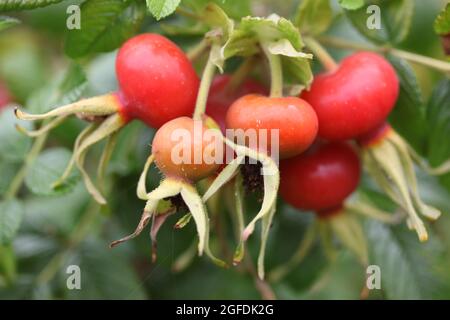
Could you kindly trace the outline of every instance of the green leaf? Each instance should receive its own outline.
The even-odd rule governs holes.
[[[421,299],[420,289],[413,270],[414,266],[408,258],[401,243],[399,243],[389,228],[377,222],[371,221],[367,226],[366,231],[369,242],[371,257],[370,263],[379,266],[381,271],[381,285],[389,299]]]
[[[4,16],[0,16],[0,31],[4,30],[20,23],[20,22],[18,19],[10,17]]]
[[[44,113],[54,108],[59,105],[63,105],[71,103],[79,99],[82,95],[87,85],[87,82],[85,74],[82,68],[77,64],[72,64],[64,74],[57,77],[48,85],[35,92],[31,97],[27,103],[27,109],[34,113]]]
[[[388,299],[438,299],[449,290],[449,278],[447,270],[444,266],[448,265],[448,256],[445,248],[437,236],[437,234],[433,234],[426,243],[419,243],[414,235],[404,227],[396,227],[390,228],[378,222],[370,221],[365,226],[370,245],[371,259],[370,263],[379,266],[381,270],[381,288]]]
[[[146,0],[147,6],[147,7],[152,15],[158,20],[159,20],[168,16],[172,14],[180,4],[181,0]]]
[[[63,0],[2,0],[4,1],[0,1],[0,12],[13,11],[26,10],[33,9],[41,7],[43,7],[61,2]]]
[[[86,210],[86,205],[90,199],[89,195],[81,184],[77,184],[73,192],[58,196],[52,197],[34,196],[30,196],[24,201],[25,213],[25,218],[22,225],[23,231],[32,234],[40,233],[47,234],[50,232],[56,232],[63,235],[68,235],[76,226],[81,214]],[[61,208],[64,208],[64,214],[61,214]],[[46,237],[48,239],[57,239]]]
[[[356,10],[361,8],[365,4],[364,0],[340,0],[338,1],[341,7],[347,10]]]
[[[434,23],[434,29],[437,34],[442,35],[446,35],[450,34],[450,3],[448,3],[445,8],[440,13],[437,17]]]
[[[43,85],[48,77],[49,72],[46,68],[42,44],[36,38],[34,33],[28,32],[21,28],[14,28],[2,33],[4,34],[0,39],[0,75],[7,85],[14,97],[21,102],[26,101],[30,94]]]
[[[2,195],[8,188],[15,175],[19,168],[19,164],[9,162],[4,160],[0,158],[0,171],[1,175],[0,184],[0,195]]]
[[[315,35],[322,33],[327,30],[332,22],[333,16],[333,12],[330,4],[330,0],[305,0],[301,2],[296,15],[295,23],[299,28],[302,33],[307,33]]]
[[[427,126],[425,116],[425,104],[423,100],[422,93],[415,74],[413,70],[405,60],[390,56],[389,55],[389,60],[396,70],[400,81],[400,90],[397,102],[390,116],[390,122],[397,131],[417,150],[422,153],[425,146],[425,140],[427,133]]]
[[[280,55],[285,72],[289,74],[288,80],[303,86],[308,87],[312,80],[312,73],[309,61],[311,56],[306,54],[302,51],[304,44],[298,29],[288,20],[275,15],[272,15],[267,18],[249,17],[242,18],[240,25],[233,31],[229,40],[223,49],[225,58],[235,55],[246,56],[259,52],[260,44],[263,43],[268,47],[272,54]]]
[[[363,7],[357,10],[346,10],[345,13],[355,28],[364,36],[368,39],[376,43],[381,44],[388,43],[397,44],[403,41],[407,36],[411,27],[414,10],[414,1],[408,0],[380,0],[382,1],[371,0]],[[379,22],[379,28],[377,28],[376,22]]]
[[[449,141],[450,133],[450,79],[445,79],[440,82],[435,89],[430,99],[427,110],[427,118],[429,130],[428,141],[428,158],[432,166],[436,167],[437,166],[450,158],[450,139]]]
[[[34,194],[41,195],[59,195],[72,191],[79,179],[78,171],[73,171],[64,184],[56,189],[52,189],[52,184],[61,177],[71,157],[71,152],[62,148],[53,148],[45,151],[38,157],[29,170],[25,180],[26,185]]]
[[[9,200],[0,202],[0,245],[8,244],[12,241],[18,230],[22,220],[24,213],[21,203],[15,200]]]
[[[142,281],[140,281],[133,268],[131,261],[128,261],[123,251],[117,250],[108,250],[103,240],[95,240],[85,241],[78,253],[79,258],[74,262],[69,260],[67,265],[75,263],[80,266],[82,271],[81,284],[81,290],[69,290],[64,287],[67,298],[72,299],[145,299],[146,295]]]
[[[19,124],[24,127],[30,129],[32,125],[28,122],[17,120],[15,116],[12,108],[2,110],[0,113],[0,157],[6,161],[16,163],[21,161],[26,155],[31,145],[31,139],[20,133],[16,130],[15,125]]]
[[[80,6],[81,14],[81,29],[69,30],[66,37],[65,51],[71,58],[79,58],[89,53],[110,51],[117,48],[126,40],[135,34],[139,29],[142,23],[145,13],[144,7],[140,3],[120,0],[87,0]]]
[[[183,6],[190,9],[196,13],[201,14],[206,6],[210,3],[214,3],[218,5],[225,11],[227,15],[234,19],[240,19],[243,17],[251,15],[251,7],[250,0],[183,0],[182,3]]]
[[[436,167],[450,159],[450,142],[448,137],[450,136],[450,79],[445,79],[440,82],[435,89],[430,99],[427,110],[428,135],[427,144],[427,157],[432,167]],[[450,191],[450,173],[440,177],[440,182]]]

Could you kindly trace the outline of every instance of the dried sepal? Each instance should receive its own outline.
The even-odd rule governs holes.
[[[141,173],[138,183],[137,188],[137,197],[142,200],[146,200],[147,195],[146,182],[148,171],[150,167],[154,160],[154,156],[152,153],[147,159],[142,172]]]
[[[362,227],[356,217],[352,215],[344,211],[334,215],[327,220],[329,223],[333,232],[344,246],[351,250],[355,254],[359,260],[363,265],[368,265],[368,248],[366,238],[363,231]]]
[[[425,241],[429,238],[425,227],[416,210],[415,204],[413,199],[414,195],[411,191],[410,186],[411,181],[408,180],[408,174],[405,170],[402,160],[403,155],[399,154],[403,151],[396,148],[395,144],[391,143],[388,139],[384,139],[383,141],[365,150],[366,154],[365,158],[370,157],[372,161],[369,161],[368,165],[371,170],[376,181],[380,182],[380,187],[396,202],[408,213],[411,223],[418,235],[420,241]]]
[[[58,116],[42,126],[39,129],[35,130],[28,130],[21,126],[17,124],[15,126],[18,131],[28,136],[29,137],[37,137],[45,133],[46,133],[55,128],[61,124],[66,120],[68,116]]]

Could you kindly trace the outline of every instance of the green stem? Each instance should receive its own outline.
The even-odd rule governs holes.
[[[187,18],[193,19],[196,20],[200,20],[201,18],[201,17],[193,12],[189,11],[189,10],[184,8],[180,6],[176,8],[176,13]]]
[[[193,117],[194,120],[201,120],[203,115],[205,114],[207,101],[208,96],[211,83],[215,72],[216,66],[213,62],[212,56],[214,51],[217,50],[216,45],[212,45],[209,57],[204,69],[198,93],[195,109]]]
[[[266,56],[268,60],[270,69],[271,77],[271,84],[270,97],[283,97],[283,78],[281,60],[280,56],[272,54],[268,49],[268,45],[263,42],[262,47]]]
[[[207,40],[205,39],[201,40],[201,41],[186,52],[186,55],[191,62],[194,62],[204,53],[208,46],[209,45]]]
[[[294,254],[288,262],[280,266],[275,268],[269,275],[269,280],[272,282],[278,282],[284,278],[288,274],[302,262],[309,252],[313,244],[316,237],[317,227],[315,221],[307,230],[303,238],[300,242]]]
[[[251,71],[254,65],[255,60],[254,57],[249,57],[245,59],[245,60],[233,74],[230,80],[224,89],[225,94],[233,94],[241,85],[245,80],[248,76],[248,75]]]
[[[450,73],[450,63],[436,59],[414,53],[394,48],[380,47],[375,47],[334,37],[326,37],[324,36],[319,38],[319,41],[326,45],[334,47],[343,49],[360,50],[366,50],[373,51],[381,53],[389,53],[397,57],[419,64],[432,68],[445,73]]]
[[[319,42],[314,39],[310,37],[305,37],[304,41],[306,45],[313,53],[318,59],[326,70],[330,72],[331,72],[337,69],[338,65],[332,57],[327,51]]]
[[[23,182],[30,167],[37,157],[44,146],[48,136],[48,133],[45,133],[35,139],[34,143],[30,151],[26,157],[24,161],[23,165],[14,178],[5,194],[5,199],[9,200],[10,199],[15,198]]]
[[[70,236],[68,240],[67,245],[63,250],[55,255],[50,261],[42,270],[38,275],[35,280],[37,284],[44,284],[52,280],[59,270],[60,271],[70,251],[77,247],[81,243],[92,226],[94,218],[97,216],[98,210],[99,205],[95,201],[91,201],[81,220],[74,230]]]

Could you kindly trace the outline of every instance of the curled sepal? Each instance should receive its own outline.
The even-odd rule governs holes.
[[[48,132],[63,123],[67,118],[67,116],[59,116],[57,117],[46,124],[42,126],[37,130],[34,130],[30,131],[21,126],[17,124],[16,125],[16,129],[20,132],[30,137],[37,137],[43,134]]]
[[[226,145],[227,145],[234,150],[237,156],[235,159],[228,164],[216,178],[203,197],[204,202],[226,183],[232,179],[236,174],[240,164],[242,164],[246,157],[258,161],[262,164],[261,173],[263,175],[264,185],[264,193],[263,202],[260,210],[257,214],[245,228],[242,233],[242,240],[246,241],[251,234],[253,233],[256,222],[264,217],[276,203],[278,189],[280,180],[279,171],[277,164],[271,157],[264,153],[256,151],[245,146],[239,145],[224,137],[223,139]]]
[[[198,249],[199,255],[202,255],[204,251],[208,257],[217,265],[223,267],[227,266],[225,262],[215,257],[212,253],[209,246],[209,218],[207,214],[205,206],[200,196],[197,191],[192,185],[183,182],[181,189],[181,195],[185,203],[189,209],[195,222],[199,239]]]
[[[202,198],[203,202],[206,202],[212,196],[224,185],[232,179],[237,173],[240,165],[243,163],[245,156],[242,155],[237,157],[230,162],[219,174],[214,180],[213,182],[205,193]]]
[[[245,146],[234,144],[231,140],[224,138],[224,142],[236,152],[238,158],[243,157],[248,157],[258,161],[262,164],[261,173],[263,175],[264,185],[264,193],[263,202],[260,210],[257,214],[245,228],[242,234],[243,239],[245,242],[252,233],[253,233],[256,222],[265,216],[276,203],[277,196],[280,179],[278,167],[276,163],[271,157],[264,153],[256,151]]]
[[[408,213],[411,225],[418,235],[420,241],[426,241],[429,237],[423,222],[418,215],[417,210],[425,216],[434,219],[440,215],[439,211],[423,203],[418,195],[417,184],[411,158],[407,151],[407,147],[396,139],[392,140],[392,133],[380,142],[370,147],[364,149],[363,159],[366,166],[373,177],[389,197]]]
[[[174,226],[175,229],[181,229],[183,228],[190,222],[192,218],[192,214],[190,212],[184,215],[178,220]]]
[[[392,142],[398,145],[402,145],[402,147],[406,148],[413,161],[423,170],[430,175],[437,176],[446,174],[450,172],[450,158],[437,167],[432,167],[426,162],[423,159],[411,146],[396,133],[393,131],[390,137]]]
[[[150,231],[150,235],[152,243],[152,262],[155,263],[157,259],[157,235],[160,229],[167,219],[170,216],[176,212],[176,208],[171,206],[171,201],[161,200],[158,205],[155,213],[153,216],[152,223]]]
[[[82,141],[89,135],[98,127],[98,123],[94,123],[89,125],[85,128],[82,131],[77,137],[75,141],[72,156],[64,172],[61,177],[52,184],[52,188],[56,189],[63,185],[63,184],[70,174],[75,164],[75,155]]]
[[[97,175],[98,183],[102,191],[104,185],[104,181],[107,168],[108,165],[111,159],[115,146],[117,142],[118,134],[117,130],[116,132],[112,133],[107,139],[106,145],[103,149],[97,171]]]
[[[238,244],[235,250],[233,257],[233,265],[236,266],[241,262],[244,257],[245,251],[245,243],[242,236],[244,229],[245,225],[244,218],[244,207],[242,181],[242,175],[237,175],[234,185],[234,201],[235,205],[232,209],[235,219],[238,231]]]
[[[413,161],[410,156],[412,148],[396,133],[392,131],[388,138],[391,143],[397,148],[400,159],[404,167],[406,179],[410,187],[411,191],[412,198],[415,205],[422,214],[432,220],[436,220],[440,217],[441,213],[439,210],[433,207],[426,204],[422,201],[419,193],[417,180],[414,169]]]
[[[360,224],[356,218],[352,215],[346,212],[341,212],[334,215],[327,220],[330,224],[331,228],[335,234],[342,244],[353,252],[357,257],[363,265],[368,265],[368,248],[366,239],[362,228]]]
[[[112,242],[110,245],[111,248],[119,244],[134,238],[140,234],[147,225],[153,215],[157,209],[159,204],[161,200],[174,196],[180,193],[181,189],[181,183],[177,181],[169,179],[165,179],[167,180],[163,180],[159,186],[147,195],[147,201],[142,215],[139,223],[137,227],[133,233],[121,239]]]
[[[403,212],[399,212],[393,213],[385,211],[374,206],[361,201],[356,202],[348,202],[344,204],[346,211],[361,215],[384,223],[391,224],[398,224],[403,220],[404,216]]]
[[[147,196],[146,181],[148,173],[148,171],[154,159],[154,155],[152,153],[147,159],[142,172],[139,179],[137,189],[137,194],[138,198],[142,200],[146,200]]]
[[[78,149],[74,151],[75,162],[82,175],[86,187],[88,191],[98,203],[102,204],[106,204],[106,200],[101,193],[94,184],[91,179],[84,167],[84,162],[86,154],[89,148],[96,143],[109,136],[113,134],[125,125],[125,123],[122,119],[119,114],[113,114],[101,123],[93,132],[83,139]]]
[[[280,180],[279,176],[279,172],[277,167],[275,163],[271,159],[262,163],[263,165],[262,169],[264,176],[264,193],[263,202],[260,210],[250,223],[246,227],[243,232],[243,236],[244,242],[253,233],[255,225],[258,220],[263,218],[267,215],[271,216],[270,215],[276,204],[277,194]],[[264,174],[265,169],[273,173],[274,174]],[[272,172],[275,170],[276,168],[276,172]]]
[[[114,93],[100,96],[85,99],[63,106],[54,109],[46,113],[37,115],[27,113],[17,108],[15,110],[16,117],[21,120],[30,120],[30,121],[47,119],[55,117],[72,115],[76,114],[80,114],[83,116],[106,116],[119,112],[119,102],[117,97]]]
[[[269,235],[269,233],[273,218],[276,211],[276,204],[273,204],[269,211],[262,219],[261,238],[261,242],[260,249],[258,257],[257,268],[258,275],[260,279],[264,279],[265,276],[265,272],[264,263],[266,247]]]

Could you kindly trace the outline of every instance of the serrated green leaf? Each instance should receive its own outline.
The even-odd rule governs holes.
[[[53,148],[45,151],[38,157],[29,170],[25,180],[25,184],[34,194],[41,195],[59,195],[72,191],[79,179],[79,175],[77,171],[72,171],[71,175],[66,180],[64,184],[56,189],[52,189],[52,184],[61,177],[71,157],[71,152],[62,148]]]
[[[390,122],[397,131],[417,150],[422,153],[424,151],[427,126],[425,116],[425,105],[423,100],[422,93],[415,74],[412,68],[405,60],[390,56],[389,55],[389,60],[396,70],[398,76],[400,81],[400,90],[397,102],[390,116]]]
[[[81,290],[68,290],[65,286],[64,289],[69,299],[146,299],[146,294],[141,282],[123,252],[109,250],[105,245],[103,240],[92,239],[84,242],[82,246],[78,251],[78,258],[75,263],[80,266],[82,274],[81,281]],[[74,262],[68,261],[67,266]],[[63,273],[66,266],[64,266]]]
[[[413,266],[409,260],[401,244],[397,241],[389,228],[375,221],[371,221],[367,226],[366,230],[369,242],[371,257],[370,263],[380,267],[382,287],[389,299],[421,299],[420,289],[413,271]]]
[[[0,12],[13,11],[26,10],[38,8],[43,7],[61,2],[63,1],[61,0],[4,0],[0,1]]]
[[[159,20],[168,16],[172,14],[180,4],[181,0],[146,0],[147,6],[148,9],[153,16],[158,20]]]
[[[427,145],[427,157],[432,167],[436,167],[450,159],[450,142],[448,138],[450,135],[450,79],[444,79],[438,84],[433,93],[428,104],[427,111],[428,134]],[[446,186],[447,190],[450,190],[450,173],[440,177],[441,182]]]
[[[140,3],[118,0],[87,0],[80,6],[81,14],[81,29],[68,30],[65,47],[65,51],[71,58],[79,58],[89,53],[110,51],[120,46],[126,40],[135,34],[141,26],[145,13],[144,7]]]
[[[4,30],[20,23],[20,20],[19,20],[15,18],[4,16],[0,16],[0,31]]]
[[[368,221],[365,227],[369,242],[371,256],[370,263],[380,267],[381,275],[381,288],[388,299],[428,299],[439,298],[444,291],[448,292],[448,272],[442,266],[447,264],[448,256],[444,253],[445,249],[439,239],[434,235],[425,243],[419,243],[413,234],[403,227],[395,227],[391,228],[378,222],[372,221]]]
[[[346,10],[345,12],[350,21],[359,32],[368,39],[376,43],[381,44],[388,43],[397,44],[403,41],[407,36],[411,27],[414,10],[414,1],[408,0],[383,0],[379,1],[373,0],[369,0],[367,5],[357,10]],[[380,23],[377,27],[375,22]]]
[[[306,33],[316,35],[322,33],[327,30],[331,23],[333,18],[333,14],[332,9],[330,4],[330,0],[303,0],[300,5],[296,14],[295,23],[299,28],[302,33]]]
[[[339,0],[338,2],[342,8],[346,9],[347,10],[356,10],[361,8],[365,4],[364,0]]]
[[[19,124],[24,127],[30,129],[32,124],[23,121],[17,120],[15,116],[12,108],[2,110],[0,113],[0,157],[6,161],[16,163],[21,161],[26,155],[31,145],[31,139],[18,132],[15,127],[16,124]]]
[[[0,202],[0,245],[4,245],[8,244],[12,241],[18,230],[22,221],[24,213],[23,207],[21,203],[15,200],[9,200]]]
[[[440,13],[437,17],[434,23],[434,29],[437,34],[442,35],[446,35],[450,34],[450,3],[448,3],[445,8]]]

